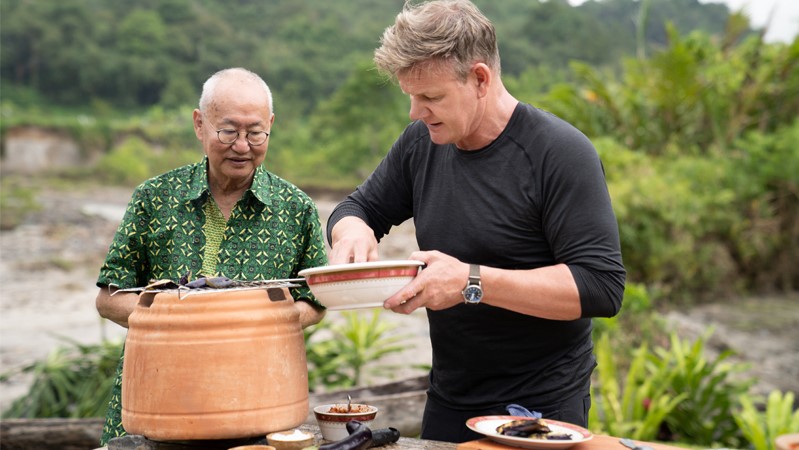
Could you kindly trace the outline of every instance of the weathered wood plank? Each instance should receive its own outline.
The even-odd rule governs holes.
[[[84,419],[3,419],[0,423],[0,449],[5,450],[85,450],[97,447],[101,436],[104,419],[100,418]]]

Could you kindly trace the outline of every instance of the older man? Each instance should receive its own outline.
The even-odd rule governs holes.
[[[185,274],[228,277],[239,280],[261,280],[295,278],[300,270],[327,264],[327,259],[317,209],[311,199],[295,186],[266,170],[263,166],[275,117],[270,89],[258,75],[242,68],[231,68],[216,73],[205,82],[198,109],[193,112],[194,129],[205,155],[201,162],[179,168],[146,181],[136,189],[112,243],[97,282],[100,289],[95,302],[100,315],[126,327],[139,295],[133,293],[114,293],[119,289],[144,286],[152,279],[178,280]],[[291,290],[303,326],[319,323],[325,312],[306,287]],[[125,433],[121,423],[121,361],[101,443]]]

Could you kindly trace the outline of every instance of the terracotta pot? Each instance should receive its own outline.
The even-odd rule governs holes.
[[[778,450],[799,450],[799,433],[795,433],[791,434],[785,434],[777,437],[775,441],[775,445]]]
[[[187,294],[175,291],[143,294],[129,320],[122,379],[122,423],[128,433],[142,435],[154,440],[201,440],[251,437],[296,427],[303,423],[308,413],[308,380],[304,339],[297,311],[288,290],[284,289],[213,290]]]

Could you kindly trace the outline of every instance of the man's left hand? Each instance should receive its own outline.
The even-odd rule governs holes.
[[[469,265],[438,251],[418,251],[412,253],[408,259],[423,261],[426,265],[412,281],[397,293],[385,301],[383,307],[397,313],[408,314],[419,308],[425,307],[434,310],[441,310],[449,308],[463,302],[462,291],[467,282],[469,271]]]

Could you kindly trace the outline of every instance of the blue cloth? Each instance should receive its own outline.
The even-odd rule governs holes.
[[[535,411],[530,411],[524,407],[520,405],[516,404],[510,404],[506,406],[506,409],[511,415],[516,416],[530,417],[538,419],[542,418],[542,413]]]

